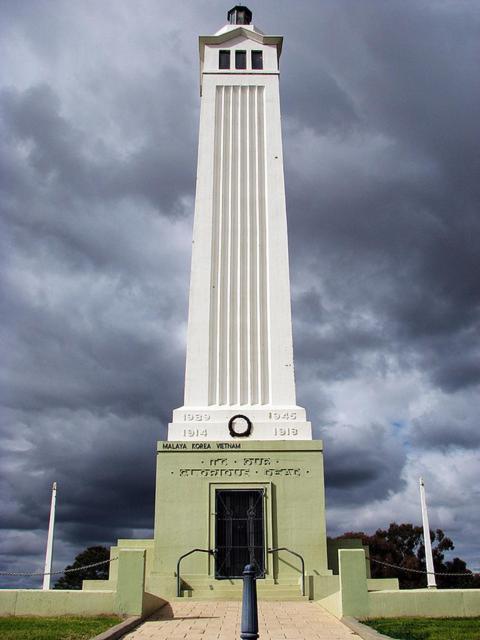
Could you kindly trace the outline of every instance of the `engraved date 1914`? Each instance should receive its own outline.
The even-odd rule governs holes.
[[[187,428],[183,430],[183,436],[186,437],[192,438],[201,437],[206,437],[208,434],[207,429],[197,428]]]

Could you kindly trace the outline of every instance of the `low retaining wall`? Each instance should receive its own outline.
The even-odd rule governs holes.
[[[390,591],[368,593],[369,607],[368,617],[400,617],[404,616],[433,617],[465,617],[480,616],[480,589],[466,589],[426,590],[407,590],[394,592]]]
[[[41,590],[13,589],[1,590],[0,591],[0,616],[23,616],[27,615],[46,616],[79,615],[98,615],[114,613],[116,592],[111,591],[99,592],[93,591]]]
[[[363,619],[377,617],[405,617],[409,616],[424,617],[467,617],[480,616],[480,589],[449,589],[441,590],[427,589],[407,590],[391,589],[388,581],[384,582],[385,590],[372,590],[373,584],[367,578],[365,567],[365,552],[361,550],[339,550],[339,590],[317,600],[319,603],[337,617],[351,616]]]
[[[46,616],[79,615],[89,616],[107,614],[114,614],[146,617],[164,605],[165,601],[145,591],[145,549],[121,549],[118,554],[118,577],[115,589],[101,590],[54,590],[4,589],[0,590],[0,616],[11,615],[16,616],[25,615]]]

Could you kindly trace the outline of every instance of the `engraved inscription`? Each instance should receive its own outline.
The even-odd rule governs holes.
[[[277,436],[283,437],[288,436],[294,436],[298,435],[298,429],[293,427],[275,427],[274,430],[274,435]]]
[[[179,477],[249,477],[250,473],[250,469],[226,469],[222,468],[206,469],[192,469],[189,468],[185,469],[180,469]]]
[[[200,422],[209,421],[210,419],[210,414],[206,413],[192,413],[188,412],[184,414],[184,421],[191,422]]]
[[[187,428],[183,430],[183,435],[186,437],[192,438],[197,437],[205,437],[209,434],[208,433],[207,429],[195,428]]]
[[[297,414],[296,412],[292,412],[286,411],[281,412],[273,411],[275,412],[270,412],[269,415],[270,419],[277,421],[282,420],[288,421],[289,420],[296,420],[297,418]]]
[[[215,459],[211,459],[210,462],[210,466],[227,466],[228,462],[228,459],[226,458],[219,458]]]
[[[244,458],[244,465],[247,466],[267,466],[271,464],[271,459],[269,458]]]
[[[266,469],[265,472],[267,476],[301,476],[301,468],[277,468],[275,469]]]

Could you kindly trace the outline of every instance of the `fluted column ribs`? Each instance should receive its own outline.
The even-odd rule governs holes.
[[[215,122],[212,248],[212,271],[210,295],[210,335],[209,404],[226,405],[269,404],[269,365],[267,257],[266,252],[267,242],[265,153],[264,90],[263,86],[218,86],[216,91]]]

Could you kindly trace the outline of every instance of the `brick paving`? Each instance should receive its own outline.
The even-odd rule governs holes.
[[[135,630],[123,636],[123,640],[235,640],[240,638],[241,602],[171,602],[164,607]],[[259,605],[259,628],[260,640],[353,640],[357,635],[319,605],[315,603],[303,602],[277,602],[261,601]]]

